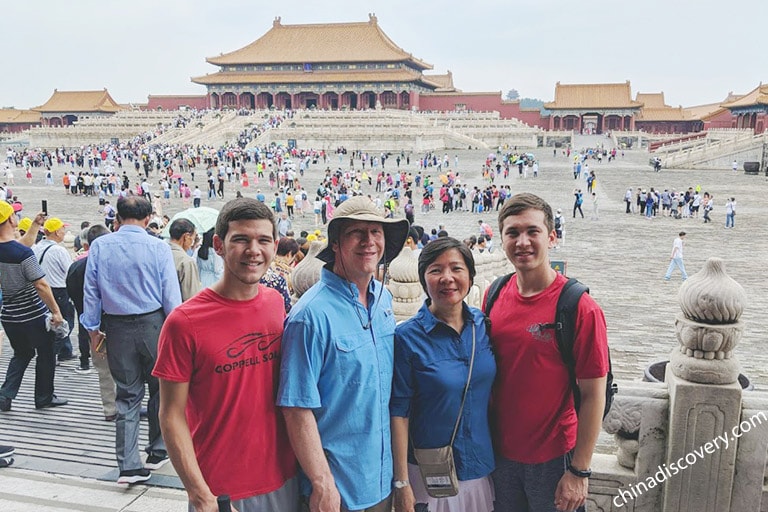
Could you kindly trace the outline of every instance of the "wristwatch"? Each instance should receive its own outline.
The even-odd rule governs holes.
[[[569,464],[567,467],[568,471],[572,473],[574,475],[580,478],[587,478],[591,477],[592,473],[591,467],[585,470],[580,470],[575,468]]]
[[[393,487],[396,489],[401,489],[409,486],[410,485],[408,480],[394,480],[393,483]]]

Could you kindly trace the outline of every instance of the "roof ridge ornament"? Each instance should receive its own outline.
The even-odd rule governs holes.
[[[375,14],[376,13],[368,13],[369,17],[369,23],[376,25],[377,23],[377,18]]]
[[[281,18],[280,16],[276,16],[273,21],[273,27],[277,27],[281,26]]]

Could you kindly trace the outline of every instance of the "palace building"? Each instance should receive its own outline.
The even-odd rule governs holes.
[[[762,133],[768,130],[768,85],[761,84],[757,87],[743,96],[724,103],[720,106],[729,110],[732,116],[734,128],[751,128],[757,133]]]
[[[555,100],[544,105],[551,113],[549,120],[549,130],[574,130],[581,133],[590,134],[598,134],[613,130],[634,130],[636,118],[643,104],[632,99],[630,81],[624,83],[592,84],[563,84],[557,82],[555,90]]]
[[[370,14],[368,22],[323,24],[283,25],[280,17],[275,18],[272,28],[256,41],[238,50],[205,60],[220,68],[218,72],[193,78],[193,82],[206,86],[211,108],[271,108],[365,109],[378,107],[404,109],[419,108],[419,94],[452,90],[452,79],[447,75],[428,76],[423,71],[434,69],[432,65],[418,59],[395,44],[380,28],[375,15]]]
[[[59,91],[55,88],[52,95],[45,104],[31,108],[41,114],[43,126],[61,126],[70,125],[81,118],[102,117],[108,117],[125,108],[116,102],[106,89],[101,90],[83,91]]]

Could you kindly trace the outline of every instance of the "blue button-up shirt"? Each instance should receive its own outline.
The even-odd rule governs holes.
[[[128,315],[148,313],[162,308],[167,316],[181,301],[180,287],[170,247],[167,243],[153,236],[149,236],[143,228],[132,225],[123,225],[117,232],[97,238],[90,247],[84,282],[84,310],[79,320],[87,330],[97,330],[100,325],[102,312],[115,315]]]
[[[467,381],[472,348],[473,324],[475,329],[476,346],[473,372],[453,447],[458,479],[469,480],[484,477],[494,469],[494,459],[489,422],[489,403],[496,367],[483,314],[479,309],[463,305],[465,324],[460,335],[432,314],[425,303],[415,316],[399,325],[396,330],[393,392],[390,408],[392,416],[409,417],[409,462],[416,463],[412,453],[413,446],[420,448],[435,448],[448,445],[460,410],[463,391]]]
[[[281,374],[277,402],[280,406],[312,409],[317,422],[320,438],[344,506],[352,510],[365,509],[383,500],[391,493],[392,467],[389,403],[391,393],[395,320],[391,307],[391,295],[378,281],[372,280],[368,289],[368,310],[359,301],[356,286],[324,268],[319,282],[304,294],[291,311],[286,321],[282,342]],[[302,475],[302,494],[311,494],[309,481]]]

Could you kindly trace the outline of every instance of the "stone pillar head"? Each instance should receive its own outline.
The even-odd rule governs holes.
[[[746,303],[746,294],[742,286],[726,274],[723,260],[711,257],[705,264],[702,270],[687,280],[680,288],[679,299],[682,313],[677,316],[675,324],[677,338],[680,344],[679,350],[673,351],[669,367],[675,375],[688,381],[709,384],[729,384],[737,381],[739,372],[739,363],[733,356],[733,350],[740,340],[743,332],[743,323],[739,320]]]

